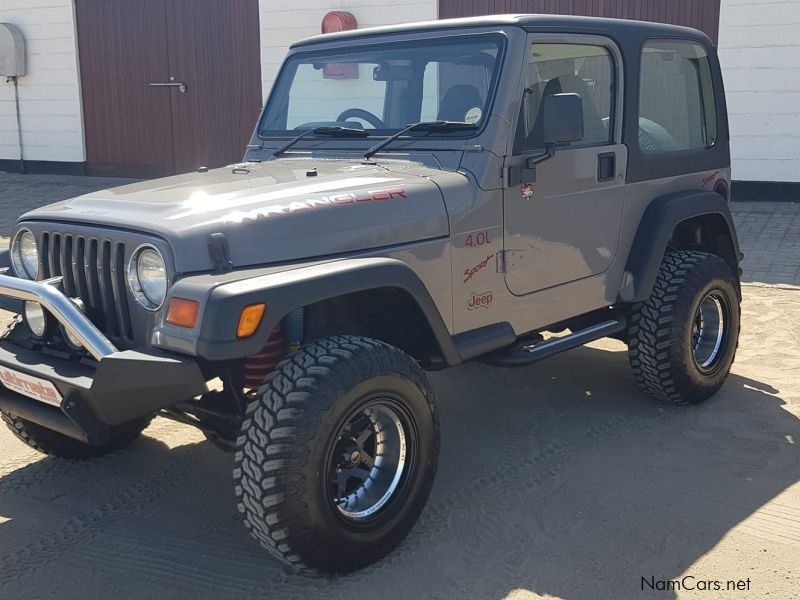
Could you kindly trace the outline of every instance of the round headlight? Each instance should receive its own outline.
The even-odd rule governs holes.
[[[78,338],[71,334],[67,328],[62,326],[62,334],[68,346],[72,349],[77,351],[83,348],[83,346],[81,342]]]
[[[11,254],[12,262],[16,275],[21,278],[34,280],[38,277],[39,265],[39,261],[38,250],[35,238],[31,231],[26,229],[23,229],[18,232],[13,241]]]
[[[83,346],[80,340],[70,332],[68,328],[62,324],[60,327],[61,332],[65,342],[72,350],[76,351],[81,350]],[[72,298],[70,299],[82,313],[86,311],[82,299],[78,298]]]
[[[151,246],[144,246],[136,251],[131,259],[128,270],[128,279],[131,291],[139,304],[149,310],[157,310],[163,304],[167,290],[167,279],[166,266],[163,258],[159,251]]]
[[[32,301],[26,301],[24,304],[24,319],[33,335],[39,338],[44,338],[47,332],[49,323],[47,314],[43,308],[39,303]]]

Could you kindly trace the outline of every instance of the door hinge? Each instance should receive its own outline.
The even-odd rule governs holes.
[[[497,272],[500,273],[507,273],[507,250],[502,250],[497,252],[496,256]]]

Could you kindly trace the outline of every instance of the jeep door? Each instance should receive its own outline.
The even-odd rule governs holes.
[[[622,64],[620,52],[611,40],[598,36],[534,34],[530,36],[526,50],[528,54],[523,78],[524,86],[512,154],[506,161],[504,200],[504,251],[506,285],[513,294],[521,295],[600,274],[609,268],[617,252],[624,200],[624,187],[627,150],[621,143]],[[555,155],[532,168],[526,168],[526,160],[546,152],[543,135],[542,100],[545,96],[566,93],[581,96],[583,115],[583,140],[555,147]]]

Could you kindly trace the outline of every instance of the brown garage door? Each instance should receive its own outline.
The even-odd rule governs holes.
[[[716,44],[719,22],[720,0],[470,0],[439,0],[439,18],[448,18],[497,14],[515,14],[536,13],[593,16],[634,19],[667,23],[693,27],[704,31]]]
[[[88,171],[96,175],[153,177],[192,170],[200,166],[220,166],[240,159],[251,134],[261,103],[260,59],[258,20],[258,0],[76,0],[76,8]]]

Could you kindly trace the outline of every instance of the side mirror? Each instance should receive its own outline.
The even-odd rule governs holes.
[[[584,136],[584,125],[582,101],[580,95],[573,93],[563,93],[545,96],[543,100],[543,136],[545,144],[549,145],[581,141]]]

